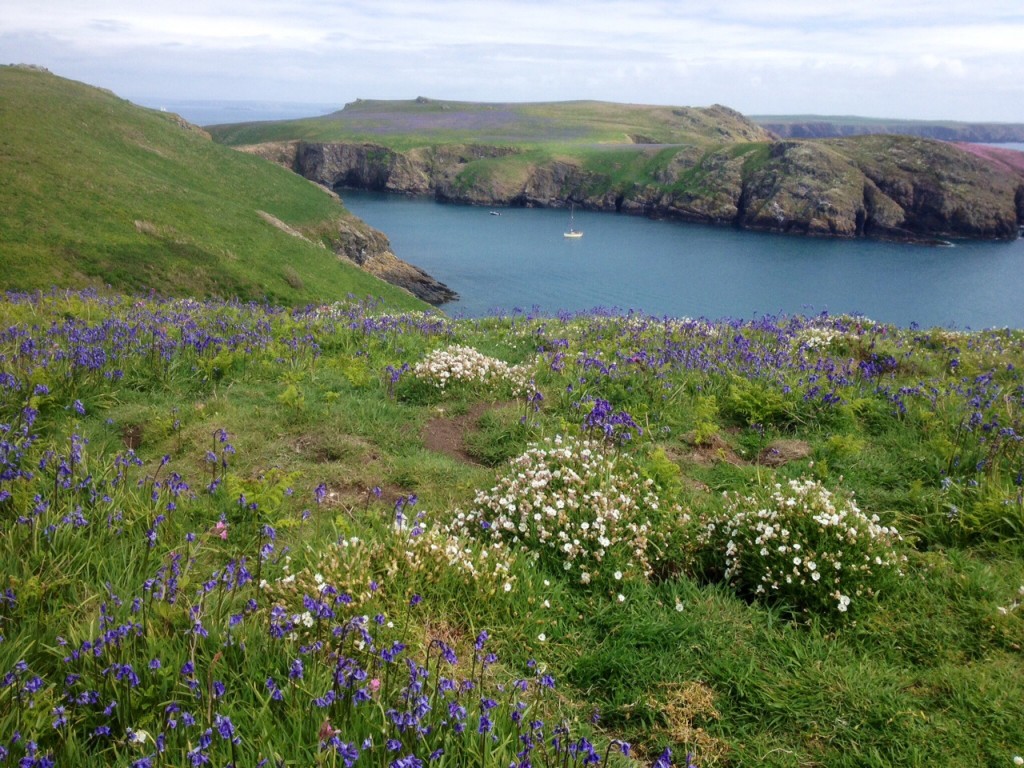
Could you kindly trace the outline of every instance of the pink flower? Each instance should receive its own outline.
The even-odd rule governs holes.
[[[228,536],[228,524],[223,521],[218,521],[218,522],[211,531],[219,536],[223,540],[227,540]]]
[[[370,682],[369,686],[372,692],[375,692],[379,690],[381,682],[378,678],[373,678]]]

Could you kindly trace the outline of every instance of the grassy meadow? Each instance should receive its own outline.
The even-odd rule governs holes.
[[[896,329],[856,317],[781,317],[715,322],[597,313],[556,317],[511,316],[458,321],[366,301],[292,309],[262,303],[55,291],[7,294],[0,308],[0,554],[0,765],[241,766],[880,766],[1011,765],[1024,750],[1024,447],[1024,333]]]
[[[761,132],[738,113],[719,107],[708,110],[589,101],[538,103],[486,103],[425,99],[407,100],[358,100],[332,114],[312,118],[227,124],[208,127],[217,141],[231,146],[294,139],[309,141],[370,141],[399,151],[426,144],[470,143],[513,144],[527,147],[557,145],[583,147],[596,144],[625,145],[637,143],[656,144],[698,143],[712,146],[729,137],[729,130],[747,130],[753,135]]]

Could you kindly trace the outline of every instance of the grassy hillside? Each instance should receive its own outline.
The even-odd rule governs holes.
[[[108,284],[125,291],[156,290],[162,294],[235,296],[295,303],[340,299],[348,294],[380,296],[403,307],[423,306],[411,297],[342,262],[320,243],[347,213],[337,200],[295,175],[213,143],[208,136],[173,116],[135,106],[107,92],[27,68],[1,67],[0,74],[0,255],[3,264],[2,287],[15,290]],[[286,232],[278,221],[308,235],[308,241]]]
[[[632,105],[590,101],[542,103],[472,103],[419,99],[411,101],[359,100],[328,116],[298,120],[209,126],[210,131],[217,141],[235,146],[294,139],[310,141],[369,141],[398,150],[429,144],[476,142],[490,144],[545,145],[578,152],[588,150],[595,144],[667,144],[694,143],[704,145],[719,143],[726,137],[756,139],[765,137],[759,129],[733,110],[717,106],[706,109]]]
[[[4,297],[0,311],[0,762],[27,766],[476,766],[724,768],[1011,766],[1024,751],[1024,337],[1020,331],[901,330],[856,317],[779,317],[713,322],[599,314],[454,321],[436,315],[388,313],[346,303],[287,313],[266,305],[60,294]]]

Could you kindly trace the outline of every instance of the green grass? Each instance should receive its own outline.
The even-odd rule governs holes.
[[[217,764],[342,765],[341,743],[362,753],[355,765],[389,766],[412,754],[441,766],[508,766],[525,743],[523,722],[538,721],[534,766],[582,766],[590,739],[601,765],[650,764],[669,746],[678,766],[690,752],[699,766],[1009,765],[1024,749],[1024,335],[1019,331],[904,330],[850,317],[769,317],[746,323],[619,317],[450,319],[401,309],[421,307],[265,222],[262,210],[317,240],[344,212],[332,198],[291,174],[217,145],[166,116],[39,72],[0,68],[4,280],[8,289],[111,283],[119,290],[8,293],[0,307],[0,750],[10,764],[145,765]],[[814,585],[758,593],[760,570],[726,574],[729,547],[712,535],[748,496],[770,511],[772,488],[790,481],[814,482],[900,532],[875,534],[899,559],[901,575],[863,563],[867,588],[847,605]],[[767,145],[755,142],[623,148],[614,137],[628,130],[657,139],[702,114],[581,103],[517,107],[521,135],[595,122],[585,138],[532,146],[507,160],[466,163],[464,183],[504,185],[531,164],[561,158],[619,186],[670,167],[680,151],[703,156],[678,184],[698,190],[721,163],[748,174],[770,161]],[[426,431],[440,419],[463,425],[454,451],[431,450]],[[415,117],[484,107],[410,102],[384,105]],[[431,707],[420,731],[399,727],[387,711],[412,713],[422,694]],[[778,467],[756,459],[767,446],[802,447]],[[325,303],[345,292],[382,295],[390,304]],[[459,365],[416,368],[457,344]],[[210,296],[277,299],[288,304],[206,300]],[[466,707],[466,733],[452,729],[459,703]],[[153,286],[182,300],[138,295]],[[369,115],[382,104],[362,101],[352,111]],[[441,677],[474,684],[444,691]],[[732,544],[751,544],[737,523]]]
[[[218,143],[241,145],[297,139],[308,141],[370,141],[400,151],[428,144],[475,143],[529,145],[563,144],[580,147],[595,144],[669,144],[698,141],[704,143],[722,141],[723,131],[748,130],[759,132],[737,114],[720,111],[584,101],[541,103],[480,103],[437,101],[387,101],[359,100],[332,115],[295,120],[209,126]]]
[[[350,294],[379,296],[404,308],[423,307],[413,298],[342,261],[329,249],[331,229],[350,217],[338,201],[302,179],[255,158],[220,147],[173,116],[135,106],[109,93],[26,68],[4,67],[0,69],[0,204],[4,225],[0,232],[4,287],[21,291],[73,285],[111,286],[134,293],[155,290],[163,294],[230,297],[300,303],[341,299]],[[306,241],[275,228],[260,213],[270,214],[308,236]]]
[[[389,671],[378,650],[401,640],[404,658],[435,668],[441,641],[458,653],[459,665],[440,673],[480,680],[496,701],[494,741],[478,740],[479,700],[469,696],[468,736],[448,739],[438,765],[508,765],[517,731],[508,709],[512,680],[530,680],[529,715],[594,739],[599,754],[623,739],[643,765],[670,746],[678,765],[689,751],[699,766],[1008,765],[1024,748],[1024,531],[1017,475],[1024,459],[1018,440],[995,441],[971,416],[1019,430],[1024,343],[1020,332],[905,331],[846,318],[788,318],[733,325],[607,317],[451,321],[414,314],[380,316],[351,305],[291,315],[264,306],[54,293],[0,303],[1,538],[0,677],[0,745],[19,761],[31,740],[61,765],[128,764],[151,755],[157,764],[183,764],[209,727],[213,740],[199,751],[216,763],[342,764],[317,736],[326,721],[346,744],[374,739],[356,764],[387,765],[408,752],[424,757],[440,742],[401,733],[381,718],[408,677],[406,663]],[[727,508],[721,492],[745,496],[797,478],[814,479],[900,530],[903,577],[881,581],[877,597],[855,596],[851,614],[751,595],[702,565],[701,526]],[[521,531],[523,548],[456,520],[492,503],[528,469],[507,462],[557,434],[570,443],[590,437],[608,461],[586,481],[615,494],[623,514],[657,521],[646,550],[652,572],[644,577],[614,539],[603,560],[563,562]],[[454,381],[441,390],[413,369],[430,351],[463,344],[511,364],[525,365],[531,384],[524,390],[503,375]],[[381,686],[372,706],[313,702],[330,690],[338,653],[370,664]],[[476,464],[426,448],[425,425],[437,417],[465,419],[464,447]],[[335,617],[273,635],[280,617],[301,617],[322,583],[352,597],[352,604],[332,603]],[[626,442],[605,441],[587,421],[598,398],[643,425]],[[350,617],[385,613],[376,657],[340,629]],[[752,460],[772,440],[804,440],[811,454],[775,468]],[[835,372],[836,404],[814,397],[807,370]],[[498,658],[482,679],[473,644],[482,629]],[[111,628],[131,628],[92,656],[68,656]],[[882,375],[864,380],[856,361],[891,353]],[[166,738],[167,753],[130,741],[128,729]],[[255,579],[228,588],[222,580],[243,560]],[[168,725],[169,703],[195,716],[197,726]],[[542,483],[507,496],[518,507],[545,491]],[[537,668],[556,677],[555,695],[537,686]],[[594,524],[602,509],[593,496],[579,520]],[[174,563],[179,567],[174,601],[164,591]],[[563,765],[563,757],[537,753],[534,765]],[[105,361],[62,353],[104,349]],[[218,735],[229,716],[240,742]],[[397,755],[382,746],[392,736],[404,744]],[[140,679],[116,679],[126,663]],[[631,764],[615,746],[612,764]],[[268,676],[285,694],[271,698]],[[411,366],[393,383],[388,370]],[[299,659],[304,677],[288,676]]]

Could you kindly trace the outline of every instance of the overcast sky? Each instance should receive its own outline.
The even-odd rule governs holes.
[[[0,63],[35,63],[65,77],[108,88],[125,98],[156,107],[160,100],[271,100],[343,104],[356,98],[407,99],[418,96],[469,101],[544,101],[578,99],[695,106],[721,103],[749,114],[815,114],[982,121],[1024,122],[1024,0],[629,0],[289,0],[4,0],[0,16]]]

